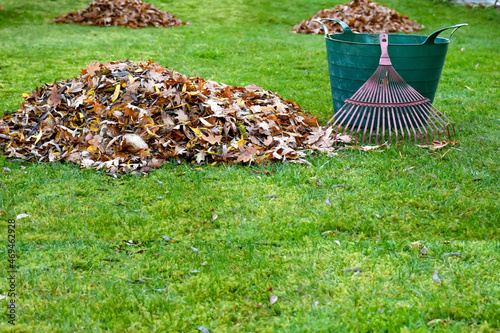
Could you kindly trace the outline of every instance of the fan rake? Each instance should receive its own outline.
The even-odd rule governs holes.
[[[344,127],[342,135],[348,135],[352,137],[355,130],[354,139],[355,145],[362,130],[362,145],[364,145],[368,134],[368,145],[370,145],[374,136],[376,146],[381,133],[381,141],[384,142],[388,131],[388,142],[392,141],[393,133],[397,144],[400,136],[403,143],[406,137],[410,142],[413,135],[415,145],[419,139],[422,144],[432,141],[452,140],[452,135],[456,136],[454,125],[445,115],[432,105],[429,99],[423,96],[408,84],[404,80],[393,67],[388,52],[388,34],[380,34],[379,38],[382,52],[377,70],[350,99],[346,99],[345,103],[328,123],[329,124],[334,120],[332,125],[338,136],[341,132],[341,128]]]

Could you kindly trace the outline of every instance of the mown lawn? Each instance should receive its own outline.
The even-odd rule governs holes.
[[[31,164],[0,157],[0,220],[2,235],[0,296],[8,295],[7,221],[21,214],[30,215],[16,221],[17,309],[16,327],[9,324],[6,309],[8,298],[1,298],[0,330],[16,332],[98,332],[195,331],[202,326],[213,332],[261,331],[306,332],[394,331],[411,332],[440,331],[462,332],[467,331],[491,332],[500,330],[499,196],[500,148],[500,12],[494,9],[470,8],[439,1],[420,0],[408,1],[379,1],[426,26],[421,35],[462,22],[470,25],[454,33],[434,104],[455,122],[461,144],[436,152],[408,145],[368,152],[341,149],[338,156],[317,155],[308,157],[311,166],[278,163],[261,166],[196,165],[171,163],[146,176],[123,176],[116,179],[94,170],[82,170],[70,164]],[[147,58],[180,72],[239,86],[256,84],[294,101],[326,123],[332,113],[324,37],[288,33],[294,24],[342,1],[300,0],[293,3],[285,1],[170,1],[152,0],[148,2],[194,24],[177,28],[139,30],[51,24],[50,20],[59,14],[87,7],[89,1],[26,1],[1,0],[0,18],[0,111],[16,111],[24,94],[45,83],[75,77],[89,62]],[[437,270],[441,284],[432,279]],[[270,296],[279,297],[270,305]]]

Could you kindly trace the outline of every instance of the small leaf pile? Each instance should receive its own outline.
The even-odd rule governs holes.
[[[410,32],[418,31],[424,28],[415,21],[410,21],[407,15],[401,15],[394,10],[369,0],[354,0],[354,1],[338,5],[331,9],[325,9],[321,10],[311,18],[298,24],[293,27],[292,32],[296,33],[313,34],[324,34],[323,28],[316,22],[312,21],[313,19],[328,18],[338,19],[344,22],[354,31],[364,33],[373,33]],[[339,24],[331,21],[324,21],[323,23],[327,28],[329,34],[337,33],[341,33],[342,29]]]
[[[200,164],[220,162],[232,164],[250,162],[261,163],[271,160],[293,160],[305,162],[300,158],[305,156],[304,149],[327,151],[332,149],[332,128],[326,129],[319,126],[316,118],[302,111],[297,104],[256,86],[238,87],[222,84],[196,77],[188,77],[151,61],[134,62],[126,60],[101,64],[96,61],[88,64],[79,77],[47,84],[24,96],[25,101],[17,111],[0,118],[0,149],[10,157],[40,161],[71,161],[88,168],[104,169],[111,173],[135,170],[148,171],[165,163],[167,159],[173,158],[186,160]]]
[[[122,26],[132,28],[140,28],[149,26],[160,27],[175,27],[183,25],[188,23],[182,21],[172,14],[161,10],[151,5],[140,0],[95,0],[87,7],[78,11],[60,15],[53,20],[54,23],[69,23],[86,25],[105,26]]]

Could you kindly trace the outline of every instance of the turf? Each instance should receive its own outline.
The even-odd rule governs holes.
[[[435,152],[408,145],[369,152],[341,150],[338,156],[309,155],[310,166],[282,163],[259,166],[200,166],[173,162],[146,176],[125,176],[115,179],[94,170],[82,170],[70,164],[31,164],[0,157],[0,166],[11,169],[0,174],[0,212],[2,236],[2,260],[7,261],[7,220],[26,213],[31,216],[17,220],[17,324],[13,328],[2,313],[0,330],[49,332],[88,331],[196,331],[201,325],[213,331],[453,331],[500,331],[498,272],[499,239],[500,105],[499,83],[500,15],[496,9],[469,8],[440,1],[417,0],[411,1],[380,1],[426,26],[421,35],[459,23],[470,23],[453,35],[434,104],[456,122],[461,145]],[[89,1],[3,1],[0,16],[0,111],[14,112],[22,101],[22,95],[47,82],[74,77],[91,61],[150,59],[182,73],[240,86],[254,83],[295,101],[325,122],[332,113],[326,53],[323,36],[289,34],[292,26],[323,8],[331,8],[341,1],[252,1],[148,1],[154,5],[194,24],[178,28],[141,30],[53,24],[49,21],[56,15],[86,7]],[[7,268],[1,270],[2,291],[7,289]],[[275,305],[269,302],[270,293],[279,297]],[[431,279],[437,269],[441,285]],[[441,255],[458,251],[462,257]],[[420,251],[424,244],[429,250],[424,256]]]

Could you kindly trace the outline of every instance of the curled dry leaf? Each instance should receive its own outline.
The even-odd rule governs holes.
[[[356,0],[335,6],[335,8],[319,10],[313,17],[298,24],[293,27],[292,32],[296,33],[313,34],[324,34],[323,28],[312,19],[329,18],[338,19],[348,24],[353,31],[364,33],[378,33],[383,32],[387,33],[398,32],[414,32],[425,28],[416,21],[411,21],[407,15],[402,15],[395,11],[378,3],[367,0]],[[331,21],[325,21],[324,23],[327,27],[329,34],[342,32],[340,25]]]
[[[188,23],[182,21],[172,14],[161,10],[147,3],[140,0],[94,0],[84,9],[69,13],[60,15],[53,20],[54,23],[69,23],[86,25],[107,26],[122,26],[132,28],[140,28],[149,26],[160,27],[177,27]]]

